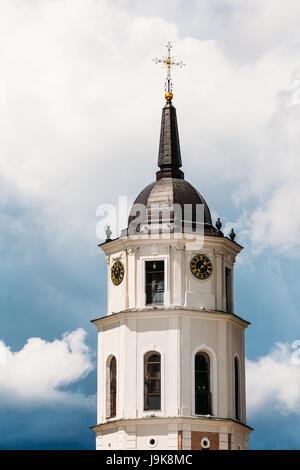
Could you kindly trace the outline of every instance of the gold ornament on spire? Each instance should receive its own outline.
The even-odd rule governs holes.
[[[175,57],[171,55],[171,50],[172,46],[170,42],[169,41],[166,47],[167,47],[168,54],[160,59],[158,58],[153,59],[153,60],[156,64],[160,63],[167,67],[167,76],[165,82],[165,97],[167,101],[167,102],[171,102],[173,98],[172,88],[173,88],[172,80],[171,75],[171,67],[175,66],[179,66],[181,69],[185,64],[181,61],[179,62],[175,61]]]

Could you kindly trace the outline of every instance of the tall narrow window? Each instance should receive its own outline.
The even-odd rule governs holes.
[[[232,312],[232,274],[231,269],[230,269],[226,267],[225,269],[225,273],[226,293],[226,311],[228,312]]]
[[[111,418],[116,416],[116,404],[117,384],[116,375],[117,371],[116,358],[113,356],[110,361],[109,372],[109,417]]]
[[[239,361],[237,357],[235,357],[234,360],[234,377],[235,397],[235,418],[238,420],[240,420],[240,399],[239,380]]]
[[[148,352],[144,357],[144,410],[161,410],[161,357],[159,353],[155,352]]]
[[[153,260],[155,261],[146,261],[145,270],[146,268],[146,304],[164,304],[164,261],[159,261]]]
[[[211,414],[211,404],[210,381],[210,362],[209,357],[206,353],[202,352],[198,352],[195,356],[195,413],[203,415]]]

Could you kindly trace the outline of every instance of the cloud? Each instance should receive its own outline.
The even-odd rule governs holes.
[[[174,22],[177,26],[181,37],[188,36],[201,40],[206,39],[215,39],[219,46],[229,58],[244,64],[250,61],[259,59],[262,55],[275,48],[283,48],[287,45],[291,46],[297,37],[297,33],[300,16],[300,8],[297,0],[288,0],[283,4],[281,0],[266,0],[262,2],[258,0],[247,1],[243,0],[225,0],[221,2],[217,0],[188,0],[188,9],[186,0],[154,0],[150,2],[142,2],[138,0],[115,0],[117,4],[126,11],[130,11],[131,15],[139,16],[143,15],[147,17],[159,16],[166,21]]]
[[[257,415],[270,413],[270,411],[283,413],[283,415],[293,413],[300,414],[300,363],[299,350],[300,340],[291,349],[288,345],[280,343],[276,343],[269,353],[265,356],[260,357],[254,361],[246,360],[246,367],[247,401],[247,408],[250,419]]]
[[[170,39],[174,44],[174,53],[187,64],[184,69],[174,73],[174,89],[179,121],[183,162],[186,175],[204,194],[210,205],[214,202],[227,218],[232,195],[237,206],[233,219],[239,228],[239,213],[243,210],[249,213],[250,226],[242,226],[244,241],[254,248],[259,237],[263,237],[262,249],[271,242],[272,247],[290,253],[299,245],[299,210],[293,217],[288,208],[284,215],[288,241],[283,245],[284,233],[278,234],[277,197],[283,193],[285,200],[290,201],[299,181],[299,101],[289,99],[295,96],[300,45],[297,30],[300,8],[298,2],[289,0],[289,8],[278,0],[262,2],[253,0],[251,4],[234,0],[225,1],[221,9],[219,2],[189,2],[189,9],[184,8],[184,2],[155,2],[150,5],[141,2],[76,0],[30,2],[26,0],[20,4],[6,0],[1,3],[0,40],[7,45],[0,53],[1,68],[0,77],[6,97],[1,102],[1,154],[5,157],[0,164],[0,176],[9,183],[1,192],[4,200],[11,199],[11,185],[26,199],[30,199],[42,207],[43,215],[55,232],[58,243],[66,243],[68,235],[76,233],[92,244],[95,240],[95,211],[100,203],[115,203],[120,193],[133,197],[154,178],[163,94],[164,71],[153,64],[152,58],[164,53],[163,45]],[[195,33],[205,24],[210,24],[204,36]],[[225,191],[228,204],[222,207]],[[217,181],[218,190],[209,183]]]
[[[94,399],[66,389],[75,383],[83,379],[94,368],[89,348],[85,343],[86,332],[82,329],[78,329],[70,333],[65,333],[61,340],[55,339],[51,343],[39,338],[30,338],[21,350],[14,352],[1,340],[0,345],[0,394],[6,402],[38,405],[42,403],[63,402],[71,406],[94,406]]]
[[[165,52],[164,47],[168,40],[174,43],[173,53],[186,63],[186,67],[174,74],[174,103],[177,108],[184,171],[187,179],[202,193],[214,213],[221,217],[224,227],[235,227],[238,242],[245,245],[255,273],[252,288],[257,295],[249,297],[249,269],[244,278],[244,296],[237,299],[250,319],[257,318],[256,331],[264,331],[267,316],[272,318],[272,304],[278,315],[270,328],[267,340],[272,344],[275,332],[285,329],[285,341],[296,321],[298,267],[290,263],[299,254],[300,216],[298,190],[300,186],[299,147],[300,116],[299,85],[299,33],[300,5],[298,0],[250,0],[199,1],[173,0],[145,2],[138,0],[98,0],[22,1],[2,0],[0,7],[0,84],[0,225],[1,289],[0,294],[3,337],[12,350],[23,351],[21,347],[29,336],[52,337],[69,328],[73,329],[105,311],[105,263],[96,258],[96,209],[100,203],[115,203],[120,193],[134,198],[155,176],[165,72],[152,62],[152,58]],[[289,277],[281,277],[276,289],[280,301],[270,294],[274,286],[269,287],[270,276],[257,278],[258,264],[252,253],[264,256],[268,250],[285,270],[282,254],[290,256]],[[86,403],[85,396],[72,390],[80,379],[80,371],[76,380],[67,374],[69,382],[43,379],[40,386],[48,400]],[[26,387],[10,394],[19,402],[45,399],[33,396],[23,377]],[[284,326],[279,307],[284,292],[285,304],[293,303],[291,292],[294,287],[295,310],[285,307]],[[8,386],[16,389],[16,379],[6,372]],[[43,339],[26,344],[29,350],[35,346],[42,348]],[[251,348],[257,348],[257,335],[253,334]],[[14,355],[6,345],[2,346],[9,357]],[[93,331],[89,339],[89,345],[97,337]],[[275,398],[272,404],[287,408]],[[9,390],[5,388],[1,394],[8,399]],[[260,360],[254,362],[260,371]]]
[[[0,406],[0,429],[1,441],[0,446],[1,450],[7,449],[18,450],[26,449],[39,450],[53,449],[80,450],[86,449],[95,450],[95,435],[90,426],[96,424],[96,416],[95,407],[76,407],[67,406],[62,403],[51,406],[49,404],[33,408],[7,407],[6,408]]]

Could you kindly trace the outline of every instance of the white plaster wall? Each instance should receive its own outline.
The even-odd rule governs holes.
[[[152,414],[162,417],[190,416],[194,415],[194,356],[198,350],[205,350],[211,358],[211,390],[213,394],[213,415],[226,418],[234,417],[234,379],[233,366],[235,353],[240,359],[242,420],[245,420],[244,345],[244,331],[242,326],[220,317],[209,318],[209,313],[189,311],[150,310],[148,315],[137,311],[126,318],[121,316],[113,325],[99,326],[98,347],[98,423],[106,423],[106,361],[111,354],[117,358],[117,419],[125,418],[129,419],[144,418]],[[175,243],[168,240],[140,241],[134,246],[132,241],[122,240],[122,248],[112,249],[106,256],[108,271],[108,315],[115,312],[121,312],[126,309],[145,309],[145,261],[153,259],[165,261],[165,295],[164,309],[180,306],[216,310],[224,310],[226,305],[225,286],[225,265],[233,269],[236,253],[227,247],[225,239],[212,240],[212,236],[207,238],[202,249],[188,249],[183,240]],[[161,355],[161,376],[162,406],[161,411],[144,411],[144,354],[151,350],[158,351]],[[97,436],[97,448],[146,448],[151,431],[148,425],[138,426],[139,431],[133,426],[118,428],[116,423],[116,428]],[[190,260],[200,252],[210,257],[214,268],[212,276],[207,280],[197,280],[190,271]],[[169,423],[172,429],[165,425],[156,430],[160,449],[175,446],[177,435],[173,424]],[[111,281],[110,270],[112,265],[118,258],[123,262],[125,269],[124,281],[118,286],[114,286]],[[191,428],[186,423],[183,436],[183,446],[189,449]]]
[[[210,379],[212,396],[212,410],[214,416],[226,418],[234,418],[234,354],[238,354],[241,359],[240,377],[242,386],[244,383],[243,352],[243,327],[232,324],[228,319],[209,318],[193,312],[174,315],[168,315],[166,311],[149,313],[149,317],[145,316],[139,317],[139,312],[129,318],[117,320],[114,326],[105,326],[99,332],[98,383],[98,422],[104,422],[106,418],[106,365],[107,359],[111,354],[117,357],[117,418],[128,418],[132,419],[145,417],[150,415],[171,417],[178,416],[190,416],[195,414],[194,366],[195,354],[200,350],[204,351],[209,355],[211,363],[210,371],[211,375]],[[144,354],[150,351],[158,351],[161,355],[161,410],[144,411]],[[243,421],[245,415],[244,390],[241,386],[241,417]]]
[[[121,333],[120,323],[118,322],[112,327],[103,327],[98,334],[99,343],[98,356],[98,377],[97,410],[98,422],[101,423],[106,421],[106,366],[107,360],[111,355],[116,357],[117,365],[117,417],[121,417],[120,406],[120,397],[122,397],[123,391],[120,379],[121,374],[120,361],[120,331]]]
[[[216,320],[200,319],[191,318],[190,337],[190,361],[191,377],[190,388],[192,396],[192,414],[194,414],[194,368],[195,354],[200,351],[206,352],[210,358],[210,379],[212,396],[213,414],[217,416],[219,415],[218,399],[218,383],[220,379],[221,370],[218,366],[218,348],[219,346],[218,341],[219,321]]]
[[[124,369],[123,375],[122,373],[124,394],[122,398],[123,400],[123,407],[121,411],[122,416],[133,419],[137,417],[138,395],[140,392],[137,378],[139,363],[138,361],[137,346],[138,337],[137,332],[137,320],[134,318],[130,318],[125,322],[124,337],[124,342],[122,354],[124,359],[122,365]]]
[[[241,421],[246,422],[246,411],[245,376],[245,362],[244,339],[244,333],[241,328],[234,324],[228,324],[229,334],[229,358],[230,362],[229,381],[231,385],[232,392],[231,396],[231,400],[229,413],[230,417],[235,418],[235,399],[234,388],[235,384],[234,375],[234,357],[237,356],[239,361],[239,382],[240,404],[240,411]]]
[[[137,338],[137,359],[138,363],[136,380],[138,393],[138,416],[140,417],[152,414],[159,416],[164,416],[169,405],[170,395],[168,381],[173,364],[173,359],[169,353],[170,336],[168,326],[169,328],[169,323],[168,318],[160,317],[162,318],[151,318],[139,319],[137,322],[137,329],[138,333]],[[154,410],[150,411],[144,410],[144,357],[145,353],[152,350],[161,353],[161,410],[159,411]]]
[[[123,241],[123,248],[120,252],[119,245],[116,246],[116,251],[107,255],[108,273],[108,314],[129,308],[145,308],[145,260],[165,260],[165,286],[164,303],[166,307],[174,305],[196,308],[204,307],[208,309],[225,311],[226,307],[225,276],[225,267],[229,267],[233,271],[235,256],[227,247],[225,239],[218,239],[218,247],[213,246],[211,237],[206,237],[202,248],[190,249],[190,245],[183,241],[177,242],[164,239],[139,241],[138,246],[132,247],[132,239]],[[208,280],[199,280],[192,273],[190,269],[191,258],[200,253],[207,255],[213,263],[213,272]],[[118,286],[113,285],[111,279],[111,267],[118,258],[124,264],[125,274],[123,282]]]
[[[174,450],[178,449],[178,432],[182,430],[182,442],[183,450],[191,450],[191,432],[219,433],[219,441],[220,449],[228,450],[229,440],[228,435],[231,434],[231,450],[248,449],[248,432],[241,429],[232,428],[230,424],[211,421],[185,422],[181,423],[171,422],[158,423],[155,420],[136,424],[117,424],[113,427],[109,429],[105,429],[96,433],[96,450],[128,450],[132,449],[155,450]],[[155,440],[155,446],[150,445],[150,438]]]
[[[125,250],[123,251],[119,251],[107,257],[108,274],[107,275],[108,283],[107,288],[108,310],[107,314],[109,314],[123,310],[128,307],[128,268],[127,255]],[[123,264],[125,269],[124,280],[117,286],[114,285],[111,280],[111,268],[116,260],[120,260]]]
[[[186,345],[189,337],[190,365],[190,400],[188,400],[188,396],[184,389],[187,377],[186,371],[182,383],[182,389],[183,401],[188,402],[187,408],[191,407],[191,415],[195,412],[194,396],[195,392],[194,385],[194,359],[196,352],[203,350],[210,356],[210,378],[212,398],[212,411],[214,416],[229,418],[232,413],[231,405],[233,391],[231,373],[232,375],[232,365],[229,358],[230,341],[228,337],[228,329],[229,321],[222,319],[200,319],[190,318],[190,326],[188,331],[183,330],[182,334],[186,336],[185,343]],[[238,327],[240,334],[244,335],[242,327]],[[242,349],[235,347],[239,354],[242,354]],[[185,354],[185,364],[187,359]]]
[[[118,449],[118,438],[117,427],[115,430],[113,429],[109,431],[103,431],[103,433],[99,433],[96,437],[96,450],[113,450]]]
[[[163,450],[168,449],[169,442],[168,441],[168,424],[156,424],[155,426],[151,425],[144,424],[137,427],[137,446],[139,449],[158,450]],[[153,448],[149,444],[150,438],[154,438],[156,440],[156,444]]]
[[[183,262],[186,266],[185,281],[186,286],[185,295],[185,305],[188,307],[192,307],[199,308],[204,307],[210,309],[215,309],[216,300],[216,296],[214,280],[217,275],[217,271],[215,269],[213,259],[213,253],[211,249],[209,250],[204,247],[198,250],[192,251],[185,251],[184,256]],[[199,253],[202,253],[209,257],[213,264],[214,269],[212,275],[208,279],[204,280],[200,280],[195,277],[192,273],[190,269],[190,263],[193,257]]]
[[[246,450],[248,447],[248,434],[245,432],[234,429],[232,433],[232,438],[231,436],[232,442],[232,450]]]
[[[96,450],[140,449],[149,450],[154,450],[177,449],[178,445],[178,440],[177,425],[173,426],[166,423],[164,424],[142,423],[138,425],[130,425],[116,426],[115,429],[106,430],[97,433],[96,440]],[[154,445],[150,445],[150,439],[156,440]]]

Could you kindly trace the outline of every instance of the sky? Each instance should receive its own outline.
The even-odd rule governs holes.
[[[156,169],[161,110],[164,104],[164,71],[151,60],[166,53],[165,45],[171,40],[173,54],[187,65],[174,73],[174,104],[177,110],[184,175],[204,196],[215,220],[220,216],[225,234],[234,226],[238,242],[245,247],[235,267],[235,312],[252,323],[246,332],[247,398],[248,424],[256,429],[250,436],[250,449],[300,449],[300,314],[299,310],[300,234],[300,4],[297,0],[153,0],[0,0],[0,401],[0,449],[94,449],[94,433],[88,428],[96,423],[96,329],[89,321],[106,313],[106,263],[99,247],[99,204],[116,204],[120,195],[127,197],[129,202],[148,184],[153,181]],[[115,237],[120,227],[113,228]]]

